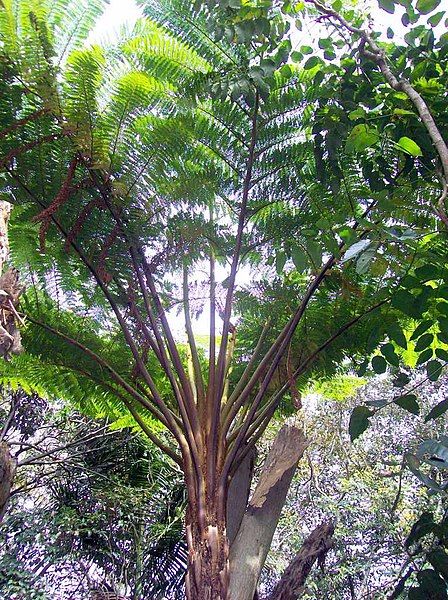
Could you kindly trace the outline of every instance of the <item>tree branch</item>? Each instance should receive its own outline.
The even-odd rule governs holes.
[[[258,483],[252,496],[238,532],[230,551],[230,561],[231,577],[229,593],[230,600],[246,600],[254,596],[259,576],[267,555],[286,497],[289,488],[298,463],[308,445],[306,441],[302,430],[290,420],[285,423],[276,436],[262,469]]]
[[[358,52],[376,63],[388,84],[392,89],[405,93],[416,109],[428,133],[440,159],[443,172],[442,191],[437,203],[437,213],[441,220],[448,226],[448,217],[446,213],[444,202],[447,196],[448,178],[448,147],[440,132],[428,106],[425,101],[407,79],[397,79],[386,61],[386,55],[369,32],[365,30],[351,26],[338,12],[325,6],[317,0],[305,0],[315,6],[320,13],[340,23],[347,30],[361,37],[361,43]]]
[[[176,437],[180,443],[182,443],[177,425],[170,412],[160,395],[146,367],[141,358],[137,347],[118,307],[107,287],[95,269],[75,242],[71,239],[70,244],[88,270],[92,275],[108,301],[119,323],[124,335],[126,341],[131,351],[143,377],[148,385],[156,405],[165,418],[166,425]],[[12,178],[20,185],[35,202],[44,208],[47,208],[44,202],[40,200],[16,174],[8,168],[7,170]],[[51,214],[51,220],[66,240],[69,236],[55,216]]]
[[[256,416],[247,433],[247,444],[238,454],[235,459],[235,464],[232,468],[233,471],[261,437],[269,423],[283,396],[289,388],[289,381],[286,381],[281,387],[273,396]],[[294,370],[292,377],[295,379],[304,373],[309,366],[319,355],[323,351],[329,346],[339,337],[364,317],[378,308],[387,303],[390,299],[386,299],[371,307],[345,324],[340,328],[314,351],[309,357]],[[238,430],[234,430],[228,441],[235,439]]]
[[[242,241],[247,212],[249,193],[255,157],[255,149],[257,138],[257,122],[259,106],[259,97],[257,92],[255,99],[255,103],[252,116],[251,140],[250,144],[245,177],[243,184],[242,199],[239,216],[236,241],[228,283],[228,288],[224,310],[222,336],[218,358],[217,371],[217,378],[216,399],[220,400],[224,384],[226,356],[232,305],[235,285],[235,281],[239,263],[242,245]]]
[[[188,267],[184,264],[183,271],[183,302],[185,322],[186,331],[191,354],[193,367],[195,384],[197,395],[197,403],[199,407],[204,401],[204,386],[202,374],[197,347],[194,336],[191,319],[188,280]]]
[[[174,419],[174,416],[166,406],[165,408],[168,413],[168,417],[159,407],[156,400],[152,398],[156,404],[156,407],[152,405],[130,385],[100,356],[76,340],[46,324],[39,321],[28,315],[26,315],[27,320],[57,336],[79,349],[105,369],[116,383],[121,387],[143,406],[149,410],[159,420],[177,437],[179,430]],[[174,430],[173,429],[170,423],[172,423]]]
[[[267,600],[298,600],[302,595],[305,582],[316,560],[322,566],[326,555],[333,545],[332,537],[335,529],[334,523],[331,521],[318,525],[305,540],[302,546],[297,554],[286,569],[281,578],[272,591]]]

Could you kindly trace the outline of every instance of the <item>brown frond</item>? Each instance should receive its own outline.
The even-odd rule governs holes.
[[[13,149],[9,152],[4,157],[0,159],[0,168],[7,166],[13,159],[22,154],[40,145],[41,144],[51,142],[56,140],[66,134],[62,133],[54,133],[40,138],[27,143],[23,145]]]
[[[79,158],[75,157],[71,161],[67,173],[67,175],[58,193],[51,204],[45,209],[33,218],[33,221],[42,223],[39,232],[40,246],[43,252],[45,249],[46,234],[52,217],[57,211],[68,199],[70,195],[71,186],[75,173]]]
[[[99,256],[98,260],[98,264],[97,271],[102,280],[106,283],[110,283],[112,279],[112,275],[108,272],[105,266],[105,261],[110,250],[118,236],[120,229],[119,225],[117,223],[105,240],[103,248]]]
[[[37,111],[21,119],[16,121],[11,125],[0,132],[0,140],[20,127],[26,124],[38,119],[49,112],[49,108],[45,108]]]
[[[102,198],[98,197],[89,201],[83,208],[79,213],[75,222],[68,234],[65,243],[65,250],[68,252],[70,249],[71,243],[75,241],[87,219],[95,208],[102,208],[104,205]]]

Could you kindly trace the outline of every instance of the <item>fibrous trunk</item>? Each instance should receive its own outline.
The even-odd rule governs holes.
[[[186,580],[186,595],[189,600],[227,600],[229,579],[228,544],[224,517],[215,505],[214,498],[209,498],[204,515],[200,515],[196,505],[189,505],[187,512],[186,527],[189,556]]]
[[[18,329],[17,312],[19,299],[22,289],[19,283],[18,272],[14,269],[3,270],[9,257],[8,228],[9,217],[11,210],[11,205],[5,201],[0,201],[0,307],[0,355],[7,359],[12,354],[17,354],[22,351],[20,333]]]
[[[11,455],[8,446],[5,442],[0,442],[0,522],[1,522],[5,513],[7,504],[9,500],[17,463],[15,459]]]

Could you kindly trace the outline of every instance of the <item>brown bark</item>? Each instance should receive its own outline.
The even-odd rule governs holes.
[[[19,278],[17,270],[13,269],[8,269],[0,278],[0,355],[7,360],[11,354],[18,354],[22,352],[21,338],[18,326],[20,319],[17,310],[20,295],[22,291],[22,287],[19,283]]]
[[[9,269],[0,276],[0,355],[7,359],[12,353],[17,353],[21,351],[20,334],[17,327],[17,317],[16,309],[22,289],[19,284],[17,271]],[[9,424],[9,418],[0,433],[0,522],[2,521],[10,495],[17,465],[16,459],[12,457],[7,443],[3,439]],[[8,224],[12,205],[5,201],[0,201],[0,274],[9,255],[8,230]],[[14,414],[12,410],[10,417]]]
[[[11,205],[5,201],[0,201],[0,273],[3,273],[0,278],[0,355],[7,359],[12,354],[20,353],[22,351],[20,333],[17,326],[19,318],[17,312],[18,303],[22,288],[19,284],[18,273],[15,269],[9,269],[3,272],[4,267],[9,255],[8,230],[8,225],[11,209]]]
[[[230,577],[229,600],[250,600],[254,598],[259,577],[268,553],[277,524],[298,462],[307,446],[302,430],[292,422],[286,422],[277,435],[263,467],[259,480],[243,519],[230,553]]]
[[[308,536],[297,554],[287,568],[267,600],[296,600],[301,597],[304,590],[304,584],[316,560],[322,565],[328,551],[332,546],[332,538],[334,531],[334,522],[327,522],[320,525]]]
[[[0,442],[0,522],[1,522],[5,513],[7,504],[9,500],[17,463],[15,459],[11,456],[8,445],[4,442]]]
[[[228,596],[229,570],[229,551],[224,518],[220,518],[214,507],[207,507],[208,514],[201,518],[196,506],[190,504],[187,511],[186,522],[186,532],[188,551],[188,562],[186,580],[186,596],[188,600],[227,600]],[[209,504],[214,504],[211,498]]]

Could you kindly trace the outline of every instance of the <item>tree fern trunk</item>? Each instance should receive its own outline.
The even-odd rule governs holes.
[[[11,204],[5,201],[0,201],[0,306],[2,310],[0,312],[0,355],[7,359],[12,354],[20,353],[22,350],[20,334],[18,327],[16,308],[18,308],[19,297],[22,291],[17,271],[13,269],[4,269],[9,257],[8,226],[11,209]]]
[[[207,515],[202,519],[198,513],[196,506],[189,506],[187,513],[186,527],[187,531],[187,540],[189,555],[186,582],[186,596],[188,600],[227,600],[228,596],[229,572],[229,551],[224,518],[219,516],[213,498],[209,498],[207,509]],[[205,524],[200,525],[201,521]]]
[[[11,455],[8,446],[5,442],[0,442],[0,522],[1,522],[5,513],[7,504],[9,500],[12,486],[16,469],[16,460]]]
[[[19,285],[17,272],[10,269],[3,273],[5,262],[9,259],[8,225],[12,205],[5,201],[0,201],[0,308],[0,355],[6,358],[12,353],[21,352],[20,335],[16,326],[16,320],[13,310],[17,304],[21,289]],[[0,429],[0,522],[2,521],[11,492],[17,464],[16,459],[12,457],[8,445],[4,439],[15,411],[12,405],[10,416]]]

